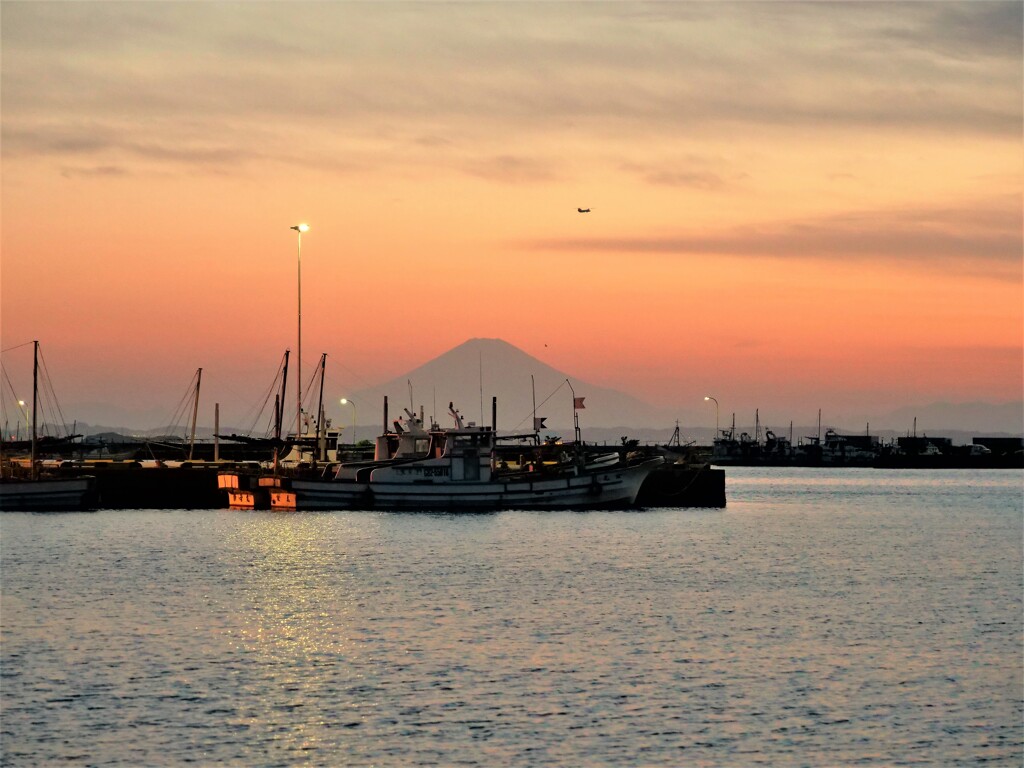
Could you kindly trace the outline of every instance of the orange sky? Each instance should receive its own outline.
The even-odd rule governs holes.
[[[172,411],[198,367],[229,424],[265,391],[285,347],[296,346],[296,222],[311,223],[303,242],[303,364],[310,372],[322,351],[329,354],[332,387],[342,393],[401,374],[471,337],[499,337],[579,378],[679,410],[680,419],[706,417],[703,394],[716,393],[724,412],[772,409],[788,420],[820,406],[838,414],[942,401],[1004,402],[1021,399],[1024,298],[1022,291],[1022,3],[345,4],[2,3],[2,347],[40,339],[66,415],[95,421],[106,402],[141,420]],[[12,351],[3,360],[16,386],[24,388],[24,360]]]

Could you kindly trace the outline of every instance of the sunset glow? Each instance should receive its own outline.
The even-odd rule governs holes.
[[[1021,400],[1024,365],[1022,71],[1022,6],[1019,2],[937,3],[258,4],[5,2],[3,6],[2,347],[40,339],[68,416],[96,420],[100,402],[137,415],[171,411],[198,366],[225,423],[237,422],[267,386],[284,348],[296,349],[295,222],[302,223],[302,370],[328,352],[335,417],[353,418],[338,397],[409,370],[472,337],[501,338],[560,369],[708,422],[707,392],[714,392],[725,412],[769,408],[790,414],[812,402],[841,414],[920,403]]]

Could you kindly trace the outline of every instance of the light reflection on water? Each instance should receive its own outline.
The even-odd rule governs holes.
[[[302,514],[131,511],[58,516],[6,514],[0,518],[1,740],[4,764],[175,765],[186,761],[243,765],[342,764],[788,765],[1021,764],[1022,473],[971,473],[729,469],[727,511],[661,510],[632,513],[510,513],[479,515],[348,513]]]

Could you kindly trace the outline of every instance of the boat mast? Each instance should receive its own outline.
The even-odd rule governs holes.
[[[273,468],[273,472],[276,477],[278,472],[282,430],[283,428],[283,417],[288,371],[289,350],[285,349],[282,370],[281,391],[275,396],[274,429]]]
[[[189,461],[191,461],[193,457],[197,417],[200,391],[202,367],[197,370],[196,379],[196,386],[191,426],[190,440]]]
[[[285,350],[284,357],[282,375],[281,388],[276,405],[275,414],[275,439],[280,441],[283,429],[283,421],[284,407],[288,374],[289,355],[291,351]]]
[[[38,388],[38,357],[39,343],[36,339],[34,343],[33,386],[32,409],[32,416],[31,453],[30,457],[31,467],[31,476],[32,480],[38,480],[37,451],[37,410]]]
[[[321,458],[320,451],[320,441],[323,413],[323,393],[325,373],[325,369],[327,353],[322,353],[320,364],[320,381],[318,407],[316,425],[315,444],[313,454],[313,466],[315,467],[317,459]]]

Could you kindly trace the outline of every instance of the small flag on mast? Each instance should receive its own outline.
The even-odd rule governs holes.
[[[534,431],[538,432],[546,428],[545,421],[547,417],[534,417]]]
[[[585,409],[584,402],[585,397],[574,397],[574,410]]]

